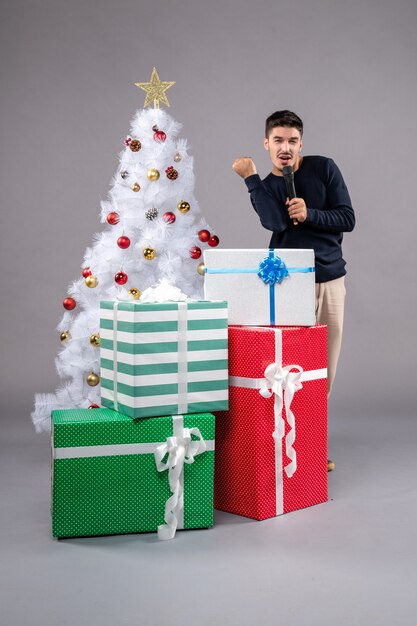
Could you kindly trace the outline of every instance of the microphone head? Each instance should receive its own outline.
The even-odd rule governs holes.
[[[294,173],[293,168],[291,165],[285,165],[283,168],[283,175],[284,177],[289,176],[293,176]]]

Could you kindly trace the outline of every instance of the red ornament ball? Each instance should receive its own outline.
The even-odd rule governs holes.
[[[84,267],[82,271],[82,275],[85,279],[86,278],[91,275],[92,275],[92,272],[89,267]]]
[[[119,223],[119,214],[116,212],[110,212],[107,216],[107,222],[111,225],[115,225]]]
[[[158,130],[154,133],[153,137],[156,142],[160,143],[165,141],[166,139],[166,134],[164,131]]]
[[[190,249],[190,254],[191,258],[196,259],[200,258],[200,257],[202,253],[201,249],[197,246],[195,246]]]
[[[173,212],[169,211],[163,214],[163,219],[167,224],[171,224],[175,222],[176,218],[175,214]]]
[[[68,297],[64,299],[63,304],[63,305],[66,310],[73,310],[76,306],[76,302],[73,298],[69,297]]]
[[[209,238],[210,240],[211,235],[209,231],[205,229],[198,231],[198,236],[201,242],[208,242]]]
[[[127,249],[130,245],[130,239],[126,236],[120,236],[117,241],[117,245],[122,249]]]
[[[119,285],[123,285],[127,282],[128,278],[127,274],[121,271],[114,275],[115,282]]]
[[[98,404],[94,403],[92,404],[87,408],[92,409],[97,409],[101,407]]]
[[[210,237],[207,243],[208,243],[208,245],[212,247],[216,247],[219,243],[219,238],[215,235],[214,235]]]

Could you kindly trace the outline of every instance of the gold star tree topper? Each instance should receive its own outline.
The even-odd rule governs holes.
[[[159,108],[159,102],[169,107],[169,102],[165,93],[167,89],[173,86],[176,82],[162,82],[159,77],[156,69],[154,66],[151,76],[150,82],[146,83],[135,83],[136,86],[147,92],[144,107],[146,107],[153,103],[155,108]]]

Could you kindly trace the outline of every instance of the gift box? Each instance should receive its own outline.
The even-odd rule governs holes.
[[[169,539],[174,536],[176,528],[200,528],[213,526],[214,419],[212,414],[183,415],[135,420],[109,409],[72,409],[52,412],[52,534],[57,537],[85,536],[158,531],[160,538]]]
[[[229,326],[229,411],[216,414],[215,508],[255,519],[261,520],[327,501],[327,326],[317,325],[309,328],[262,328]]]
[[[205,276],[204,285],[204,294],[207,299],[225,299],[228,303],[230,325],[277,325],[310,326],[315,324],[315,284],[314,251],[298,249],[210,249],[204,251]]]
[[[227,302],[197,301],[153,303],[102,301],[100,307],[101,404],[134,418],[158,416],[181,413],[195,413],[227,409],[228,397]]]

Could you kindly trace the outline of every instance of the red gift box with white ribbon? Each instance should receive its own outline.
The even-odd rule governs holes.
[[[328,500],[327,477],[327,328],[324,324],[310,327],[263,327],[229,326],[229,410],[216,413],[215,508],[236,514],[260,520],[324,502]]]

